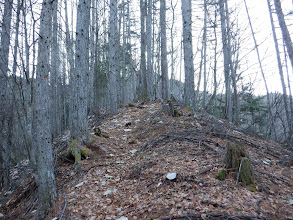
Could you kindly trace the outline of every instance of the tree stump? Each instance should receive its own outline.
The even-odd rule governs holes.
[[[232,145],[231,143],[227,143],[227,148],[224,160],[224,163],[227,170],[227,172],[238,172],[237,179],[237,181],[239,181],[246,185],[249,185],[254,184],[254,176],[253,171],[250,160],[247,153],[246,153],[244,148],[237,145]]]

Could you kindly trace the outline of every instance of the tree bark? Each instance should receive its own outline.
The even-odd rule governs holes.
[[[72,80],[71,118],[71,138],[75,140],[80,143],[86,139],[88,135],[87,132],[87,126],[88,100],[87,102],[88,94],[88,87],[89,61],[89,35],[90,15],[90,11],[91,1],[79,0],[77,12],[76,37],[76,43],[75,66],[74,74]],[[78,170],[80,168],[80,164],[78,158],[80,158],[80,147],[76,147],[74,150],[76,158],[75,165]]]
[[[110,112],[112,113],[116,113],[118,109],[118,90],[119,92],[118,83],[118,77],[120,78],[119,54],[119,47],[120,43],[119,42],[118,28],[117,5],[117,1],[115,0],[111,0],[110,3],[110,18],[109,16],[110,21],[109,42],[109,66],[110,88]]]
[[[285,111],[286,118],[287,120],[287,124],[289,132],[287,136],[288,139],[292,134],[292,128],[291,123],[292,123],[290,119],[289,108],[287,100],[287,94],[285,81],[283,72],[282,63],[281,59],[280,54],[277,37],[276,33],[275,28],[274,22],[272,14],[272,9],[270,4],[270,0],[267,0],[267,2],[269,10],[270,17],[272,30],[275,46],[276,54],[277,58],[278,66],[279,73],[282,86],[283,94],[283,99]],[[286,134],[286,131],[285,132]]]
[[[280,0],[274,0],[276,12],[278,17],[279,24],[281,29],[283,38],[286,46],[289,57],[291,63],[292,69],[293,67],[293,46],[290,34],[285,21],[284,15],[282,9]]]
[[[49,81],[50,65],[49,61],[50,55],[50,49],[52,41],[52,36],[50,33],[52,22],[52,18],[53,8],[52,1],[48,0],[43,0],[40,23],[39,39],[38,50],[37,71],[35,89],[35,96],[33,106],[33,146],[36,150],[37,165],[36,180],[38,187],[38,215],[42,218],[48,213],[57,196],[54,171],[52,143],[52,135],[50,121],[50,109],[51,105],[50,94]]]
[[[8,77],[9,71],[8,66],[9,54],[10,40],[11,24],[13,4],[13,0],[7,0],[4,4],[4,13],[2,21],[2,26],[0,52],[0,97],[1,108],[0,113],[0,161],[1,165],[0,184],[6,191],[9,187],[10,181],[9,177],[10,163],[10,157],[9,134],[9,123],[11,120],[9,119],[10,115],[9,105],[10,103],[9,99],[11,90],[8,85],[9,84]]]
[[[153,2],[152,0],[148,0],[147,9],[146,28],[147,46],[147,89],[148,99],[151,100],[153,99],[153,71],[152,52],[152,37],[153,39],[152,30],[152,16],[153,16],[152,12]]]
[[[160,18],[161,38],[161,67],[162,87],[162,98],[163,100],[167,100],[168,98],[168,72],[167,53],[167,45],[166,26],[166,0],[160,0]]]
[[[194,80],[194,70],[193,59],[192,38],[192,34],[191,7],[191,0],[182,0],[182,10],[183,32],[183,39],[184,61],[184,70],[185,74],[184,93],[184,98],[185,104],[193,108],[195,108],[195,101]]]
[[[229,62],[230,64],[228,50],[229,50],[228,43],[228,33],[226,21],[226,13],[225,0],[220,0],[219,4],[220,4],[221,29],[222,37],[223,50],[224,60],[224,65],[225,85],[225,91],[226,89],[225,96],[225,117],[228,121],[232,122],[232,101],[231,88],[230,69]]]

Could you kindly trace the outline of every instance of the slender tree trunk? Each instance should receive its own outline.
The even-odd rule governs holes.
[[[267,0],[269,11],[271,23],[272,30],[275,46],[276,53],[278,65],[279,73],[283,91],[283,97],[285,112],[286,117],[287,121],[288,128],[289,130],[289,134],[286,136],[289,137],[292,135],[292,130],[289,111],[288,107],[287,96],[286,86],[283,72],[282,63],[280,56],[280,53],[275,28],[274,22],[272,14],[272,9],[270,4],[270,0]],[[286,131],[285,132],[286,134]]]
[[[269,92],[265,75],[263,69],[263,67],[261,61],[260,54],[258,48],[258,46],[253,29],[247,5],[246,0],[244,0],[246,10],[250,27],[254,42],[257,55],[258,59],[258,64],[259,62],[260,69],[265,86],[266,91],[266,95],[268,107],[269,113],[269,120],[271,124],[271,128],[273,131],[274,137],[276,141],[277,139],[276,128],[275,123],[273,119],[272,107],[270,99]]]
[[[48,0],[43,0],[40,23],[38,53],[37,70],[34,102],[33,107],[33,145],[36,150],[37,156],[37,165],[36,180],[38,187],[38,212],[40,217],[44,217],[49,211],[56,198],[56,187],[54,171],[54,165],[52,145],[52,135],[50,121],[50,109],[51,105],[50,94],[49,81],[50,65],[49,61],[50,55],[50,49],[52,41],[52,37],[50,31],[52,23],[52,18],[53,8],[52,1]]]
[[[233,88],[233,97],[232,95],[233,101],[233,105],[234,109],[232,109],[233,118],[233,122],[236,124],[240,123],[239,122],[239,106],[238,95],[236,77],[236,70],[234,67],[232,56],[231,34],[231,32],[229,13],[228,2],[229,1],[225,0],[225,4],[226,8],[225,9],[226,17],[226,21],[227,29],[226,27],[227,33],[227,38],[228,54],[230,70]]]
[[[9,187],[10,181],[9,179],[10,161],[10,157],[9,134],[8,136],[9,128],[9,107],[10,109],[9,102],[9,97],[11,92],[9,86],[8,77],[9,71],[8,66],[9,54],[10,40],[11,24],[13,4],[13,0],[7,0],[4,4],[4,13],[2,21],[1,34],[0,57],[0,101],[1,105],[0,112],[0,161],[1,165],[0,167],[1,171],[0,178],[0,184],[6,191]]]
[[[58,102],[57,91],[58,81],[59,65],[58,67],[59,61],[59,57],[58,36],[58,18],[57,14],[58,6],[58,0],[53,1],[53,12],[54,10],[53,16],[52,41],[51,63],[51,73],[50,75],[51,79],[50,79],[52,100],[52,105],[51,109],[52,113],[51,119],[52,133],[54,137],[56,137],[60,131],[60,126],[59,121],[60,123],[60,118],[58,118],[58,111],[59,113],[58,106]]]
[[[231,87],[230,70],[228,49],[229,51],[228,42],[228,33],[226,21],[226,13],[225,0],[220,0],[219,4],[220,4],[221,29],[222,35],[223,52],[224,58],[224,65],[225,85],[225,90],[226,88],[225,97],[225,116],[227,120],[231,122],[232,120],[232,104]]]
[[[109,42],[109,63],[110,85],[110,90],[111,104],[110,109],[111,113],[116,113],[118,108],[118,83],[117,76],[121,77],[120,76],[119,55],[119,41],[118,28],[117,5],[117,1],[115,0],[111,0],[110,3],[110,21]]]
[[[286,46],[289,57],[291,63],[292,69],[293,67],[293,46],[290,34],[285,21],[284,15],[282,9],[280,0],[274,0],[276,12],[278,17],[279,24],[281,29],[283,38]]]
[[[90,55],[91,53],[90,62],[90,68],[88,82],[88,109],[90,114],[92,114],[94,110],[94,78],[96,62],[95,55],[96,57],[96,48],[97,48],[95,44],[97,43],[96,34],[96,26],[98,26],[97,21],[96,14],[95,1],[92,1],[91,12],[91,19],[90,38]]]
[[[147,46],[147,89],[148,99],[151,100],[153,99],[153,71],[152,52],[152,37],[153,39],[152,30],[152,16],[153,16],[152,12],[153,2],[152,0],[148,0],[147,10],[146,27]]]
[[[162,98],[163,100],[167,100],[168,98],[168,72],[167,53],[167,45],[166,26],[166,0],[160,0],[160,18],[161,38],[161,62],[162,90]]]
[[[194,71],[193,58],[192,39],[192,35],[191,8],[191,0],[182,0],[182,9],[183,31],[183,38],[184,60],[184,70],[185,74],[184,93],[184,98],[185,104],[193,108],[194,110],[195,106],[195,101],[194,80]]]
[[[203,95],[203,99],[202,104],[204,109],[206,107],[207,95],[207,67],[206,69],[207,63],[207,2],[208,1],[204,0],[204,26],[203,43],[203,51],[204,69],[204,86]]]
[[[141,61],[140,65],[139,90],[139,97],[143,99],[148,99],[147,94],[147,79],[146,60],[146,29],[145,25],[146,11],[146,5],[145,1],[147,0],[140,0],[140,6],[141,18],[140,16],[141,24]]]

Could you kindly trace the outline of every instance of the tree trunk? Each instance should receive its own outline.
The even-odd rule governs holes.
[[[287,94],[285,81],[283,72],[282,63],[281,59],[280,54],[275,28],[274,22],[272,14],[272,9],[270,4],[270,0],[267,0],[267,2],[269,10],[270,17],[272,30],[275,46],[276,53],[278,65],[279,73],[283,91],[283,97],[285,112],[289,133],[287,136],[288,139],[292,133],[292,130],[289,111],[287,99]],[[286,134],[286,131],[285,132]]]
[[[60,118],[58,118],[59,114],[57,113],[59,112],[58,107],[57,87],[58,85],[59,61],[59,57],[58,36],[58,18],[57,14],[58,6],[58,0],[53,1],[53,12],[54,10],[53,16],[52,41],[51,63],[51,71],[50,78],[52,101],[52,105],[51,109],[52,113],[51,119],[52,133],[55,138],[60,132]]]
[[[274,137],[276,141],[277,139],[276,128],[275,123],[273,119],[272,107],[270,99],[269,92],[265,75],[263,69],[262,65],[258,48],[258,46],[253,29],[251,21],[249,14],[247,5],[246,0],[244,0],[246,10],[250,27],[254,42],[256,51],[257,53],[258,61],[260,68],[260,69],[265,86],[266,92],[266,96],[268,105],[269,115],[269,120],[271,123],[271,128],[273,131]]]
[[[139,98],[142,99],[147,99],[147,78],[146,73],[147,75],[146,64],[146,30],[145,25],[146,11],[146,7],[145,0],[140,0],[140,8],[141,16],[140,14],[141,26],[141,60],[140,67],[139,86]]]
[[[278,17],[279,24],[281,29],[283,38],[286,46],[289,57],[291,63],[292,69],[293,67],[293,46],[290,34],[285,21],[284,15],[282,9],[280,0],[274,0],[276,12]]]
[[[152,12],[153,2],[152,0],[148,0],[147,10],[146,27],[147,46],[147,89],[148,99],[151,100],[153,99],[153,71],[152,52],[152,37],[153,39],[152,30],[152,16],[153,16]]]
[[[88,102],[87,100],[88,90],[87,91],[89,68],[89,35],[90,15],[90,11],[91,1],[79,0],[77,14],[76,37],[75,69],[74,74],[72,78],[72,93],[71,116],[71,138],[81,142],[85,140],[87,136],[87,116],[88,110],[87,106]],[[76,160],[76,168],[79,170],[80,166],[78,159],[80,156],[80,148],[77,147],[75,150]]]
[[[232,120],[232,101],[231,88],[230,69],[229,62],[230,64],[228,49],[229,51],[228,42],[228,33],[226,21],[227,20],[226,16],[227,14],[226,13],[225,0],[220,0],[219,4],[220,4],[221,29],[222,37],[223,50],[224,60],[224,65],[225,85],[225,90],[226,88],[225,97],[225,116],[227,120],[231,122]]]
[[[195,106],[195,101],[194,80],[194,70],[193,59],[192,38],[192,34],[191,7],[191,0],[182,0],[182,9],[183,31],[183,39],[184,61],[184,70],[185,74],[184,93],[184,98],[185,104],[193,108],[194,110]]]
[[[38,187],[38,214],[42,219],[49,211],[56,198],[56,187],[54,171],[52,143],[52,135],[50,121],[50,109],[51,105],[50,94],[49,81],[50,65],[49,61],[50,55],[50,49],[52,41],[52,36],[50,32],[52,21],[53,6],[51,0],[43,0],[40,23],[38,51],[37,70],[35,90],[35,96],[33,106],[33,146],[36,150],[37,162],[36,180]]]
[[[2,21],[2,26],[0,52],[0,97],[1,108],[0,109],[0,140],[1,138],[0,145],[0,161],[1,165],[0,184],[6,190],[8,190],[10,182],[9,180],[10,158],[9,133],[9,126],[10,116],[9,111],[10,113],[9,99],[11,91],[11,88],[9,88],[8,76],[9,72],[8,66],[9,54],[10,40],[11,24],[13,4],[13,0],[7,0],[4,4],[4,13]]]
[[[110,15],[109,19],[110,21],[109,42],[109,62],[110,92],[110,96],[111,100],[110,107],[110,112],[112,113],[116,113],[118,108],[118,82],[117,77],[118,75],[120,79],[119,53],[119,45],[120,45],[119,41],[118,28],[117,5],[117,1],[115,0],[111,0],[110,3]]]
[[[203,97],[202,104],[203,108],[206,108],[207,94],[207,67],[206,69],[207,63],[207,12],[207,2],[208,1],[204,0],[204,26],[203,43],[203,50],[204,74],[204,84]]]
[[[162,98],[163,100],[167,100],[168,98],[168,72],[167,53],[167,45],[166,26],[166,0],[160,0],[160,18],[161,38],[161,67],[162,87]]]

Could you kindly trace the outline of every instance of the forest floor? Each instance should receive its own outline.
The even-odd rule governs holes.
[[[291,152],[275,142],[245,132],[229,123],[203,112],[194,114],[182,105],[176,105],[181,116],[177,117],[168,116],[159,101],[145,104],[131,104],[122,106],[116,115],[108,116],[99,122],[92,117],[89,122],[94,142],[88,148],[90,152],[88,159],[82,160],[82,171],[75,172],[72,164],[58,158],[56,166],[56,172],[58,191],[58,198],[48,219],[164,219],[293,219],[293,162],[286,159]],[[251,160],[255,176],[255,187],[246,186],[241,183],[236,184],[235,177],[238,173],[229,173],[225,180],[221,181],[215,178],[219,169],[224,168],[223,159],[227,142],[243,146],[249,155]],[[0,213],[4,211],[4,218],[11,219],[32,219],[36,210],[37,199],[35,184],[32,177],[25,179],[19,188],[12,195],[8,202],[0,207]],[[69,134],[62,137],[56,145],[65,148]],[[165,175],[175,172],[177,176],[175,180],[168,180]],[[94,135],[98,127],[103,134]]]

